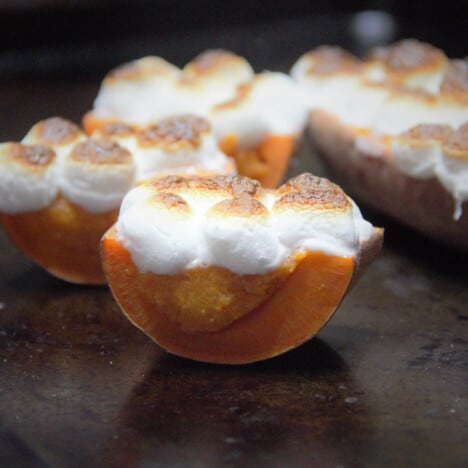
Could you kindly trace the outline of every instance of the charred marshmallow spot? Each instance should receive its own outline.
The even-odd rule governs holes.
[[[72,149],[75,144],[86,140],[86,137],[79,127],[67,120],[59,117],[53,117],[41,121],[33,126],[22,140],[22,144],[33,145],[44,145],[53,149],[56,153],[59,160],[63,159]]]

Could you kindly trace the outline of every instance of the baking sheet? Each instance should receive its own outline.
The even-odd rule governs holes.
[[[316,338],[290,353],[261,363],[244,366],[221,366],[195,363],[166,354],[124,319],[107,288],[73,286],[55,279],[31,263],[0,232],[0,466],[18,467],[153,466],[465,466],[468,462],[466,444],[468,437],[467,393],[468,371],[468,277],[467,256],[425,239],[364,208],[365,216],[386,228],[385,246],[380,256],[346,298],[334,317]],[[38,119],[59,114],[77,121],[90,106],[100,81],[67,76],[61,79],[29,78],[0,82],[0,119],[2,140],[20,139]],[[292,165],[290,176],[306,170],[325,173],[306,139]]]

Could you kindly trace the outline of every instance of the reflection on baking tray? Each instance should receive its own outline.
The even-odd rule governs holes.
[[[110,463],[118,466],[130,458],[164,464],[176,459],[182,464],[197,460],[205,466],[219,466],[228,463],[276,466],[279,456],[293,466],[306,460],[328,466],[343,464],[356,457],[356,452],[362,449],[363,442],[357,434],[366,434],[372,431],[372,418],[366,406],[364,392],[356,383],[346,364],[336,352],[320,339],[313,339],[291,353],[263,362],[241,367],[208,366],[167,355],[156,356],[152,371],[135,387],[131,396],[119,415],[119,440],[127,440],[124,447],[112,443],[107,453]]]

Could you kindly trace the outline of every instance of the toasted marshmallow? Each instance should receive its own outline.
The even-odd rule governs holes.
[[[355,74],[360,72],[361,64],[360,60],[350,53],[338,47],[330,46],[321,46],[314,50],[304,54],[296,61],[291,70],[291,75],[296,81],[301,81],[308,77],[319,79],[320,77],[327,78],[345,74]]]
[[[26,145],[43,145],[52,148],[57,155],[60,162],[72,149],[77,143],[85,141],[86,137],[79,127],[68,120],[58,117],[53,117],[40,121],[34,125],[25,136],[21,142]]]
[[[381,82],[385,81],[390,83],[401,84],[409,88],[423,90],[432,94],[438,94],[442,80],[448,64],[448,59],[442,51],[428,44],[412,39],[399,41],[391,46],[377,48],[372,50],[366,62],[365,73],[371,81]]]
[[[39,210],[48,206],[57,195],[58,189],[55,177],[55,167],[56,156],[55,152],[49,148],[37,145],[29,146],[11,142],[0,144],[0,212],[11,214]]]
[[[361,81],[361,62],[351,54],[341,48],[328,46],[323,46],[301,56],[293,66],[290,73],[293,78],[304,91],[303,98],[310,108],[324,108],[335,113],[343,113],[347,116],[349,104],[347,100]]]
[[[308,107],[304,101],[302,93],[291,78],[282,73],[272,72],[265,72],[258,75],[252,80],[238,88],[236,96],[231,100],[215,106],[210,114],[215,133],[220,140],[230,134],[235,134],[238,140],[239,149],[255,146],[260,143],[266,134],[273,134],[296,135],[301,132],[306,122]]]
[[[304,94],[304,101],[308,103],[309,109],[322,109],[335,115],[342,122],[360,128],[369,127],[375,120],[375,112],[389,96],[389,90],[376,84],[368,83],[363,80],[363,65],[356,57],[337,47],[323,46],[302,56],[294,65],[291,70],[291,75],[303,90]]]
[[[109,141],[91,139],[77,145],[63,160],[60,166],[58,177],[60,190],[63,196],[85,210],[94,213],[99,213],[118,208],[123,197],[135,183],[135,168],[131,154],[116,143]]]
[[[110,118],[116,120],[123,120],[124,115],[128,123],[142,123],[157,119],[161,115],[155,114],[156,110],[167,105],[166,98],[172,83],[177,80],[181,72],[178,68],[158,57],[145,57],[120,66],[108,73],[103,82],[94,104],[96,115],[100,118]]]
[[[444,142],[442,146],[442,151],[444,156],[442,164],[438,166],[436,173],[439,179],[446,189],[452,193],[455,203],[454,220],[459,219],[462,213],[462,205],[468,198],[468,123],[467,123],[451,134]]]
[[[161,274],[173,274],[186,268],[194,258],[194,254],[200,246],[200,237],[198,233],[193,231],[194,221],[194,214],[188,203],[181,197],[172,193],[160,193],[154,192],[141,203],[127,204],[122,210],[116,226],[119,234],[122,238],[125,247],[131,251],[133,259],[138,266],[141,272],[152,271]],[[141,187],[133,190],[141,192]],[[129,197],[136,197],[130,192]]]
[[[459,104],[459,103],[443,99],[441,96],[430,96],[417,93],[407,93],[397,94],[395,93],[390,95],[380,108],[380,112],[376,108],[375,119],[375,123],[373,127],[377,131],[383,134],[392,135],[396,135],[420,124],[447,125],[455,128],[463,124],[468,118],[468,107]]]
[[[121,146],[126,148],[133,154],[137,169],[136,180],[140,181],[151,177],[172,174],[201,174],[205,175],[218,174],[236,174],[235,162],[220,150],[207,120],[193,115],[179,115],[163,119],[152,125],[140,128],[136,128],[120,122],[108,123],[94,133],[91,137],[109,139],[115,141]]]
[[[340,256],[353,255],[359,243],[358,233],[354,226],[353,207],[345,194],[339,187],[324,179],[309,177],[302,177],[295,186],[290,184],[295,190],[287,190],[275,203],[272,210],[275,216],[275,225],[278,236],[282,243],[295,250],[302,250],[306,249],[330,251],[336,249],[337,244],[336,240],[340,238]]]
[[[309,250],[320,250],[334,255],[351,256],[358,254],[361,242],[370,238],[373,227],[362,219],[360,212],[339,187],[326,180],[306,174],[293,179],[276,191],[262,189],[256,182],[241,176],[219,176],[208,178],[191,177],[185,178],[173,176],[155,179],[130,191],[124,199],[116,226],[118,237],[128,251],[141,272],[150,271],[159,274],[174,274],[190,268],[212,265],[222,267],[239,274],[262,274],[274,270],[298,253]]]
[[[266,72],[256,76],[249,63],[241,57],[225,51],[207,51],[194,59],[176,74],[155,74],[154,79],[146,72],[143,80],[134,74],[111,73],[112,79],[105,79],[96,99],[92,113],[97,118],[116,120],[140,126],[148,126],[164,118],[180,114],[196,114],[208,119],[212,124],[215,135],[219,139],[231,134],[236,134],[239,148],[254,146],[269,134],[295,135],[302,131],[306,119],[307,107],[302,92],[286,74]],[[138,67],[139,60],[128,66],[132,70]]]
[[[103,82],[94,104],[94,114],[100,118],[108,118],[133,124],[146,125],[153,123],[163,118],[177,114],[195,113],[206,117],[211,106],[232,96],[237,85],[254,75],[250,65],[240,57],[225,51],[210,51],[198,57],[181,70],[158,57],[146,57],[129,63],[110,72]]]
[[[191,115],[182,115],[164,119],[140,132],[137,137],[137,146],[134,153],[138,171],[137,178],[141,179],[149,177],[155,174],[168,173],[188,174],[200,172],[224,174],[235,173],[235,165],[233,160],[220,151],[208,121],[202,118]]]
[[[165,79],[176,79],[180,74],[180,70],[175,66],[160,57],[148,56],[121,65],[110,71],[104,79],[104,84],[109,85],[114,85],[124,82],[140,84],[146,81],[151,81],[158,78]]]
[[[178,176],[170,176],[147,181],[147,185],[149,185],[155,190],[159,192],[164,192],[175,193],[187,200],[192,207],[196,207],[197,212],[204,215],[213,205],[226,199],[236,198],[244,196],[257,196],[261,191],[261,186],[257,181],[239,176],[220,175],[218,176],[205,177],[191,176],[184,177]]]
[[[285,257],[284,252],[285,248],[281,245],[280,240],[272,227],[271,214],[261,202],[252,197],[247,196],[242,198],[226,199],[212,206],[205,216],[205,220],[202,226],[208,249],[212,256],[212,262],[217,265],[223,267],[240,274],[263,274],[276,268]]]
[[[455,100],[468,107],[468,59],[464,60],[451,60],[443,79],[440,89],[442,95],[450,99],[450,98]]]
[[[465,66],[457,62],[449,62],[444,53],[430,45],[411,40],[399,42],[393,46],[374,50],[366,61],[356,63],[356,59],[340,49],[320,49],[302,56],[292,68],[291,74],[309,97],[307,98],[311,108],[324,110],[336,116],[343,124],[366,129],[373,133],[387,135],[396,135],[420,124],[449,125],[456,128],[468,119],[468,109],[463,103],[464,82],[468,80],[463,77]]]
[[[441,143],[448,137],[452,131],[450,126],[445,125],[418,125],[403,133],[392,140],[392,151],[393,159],[398,168],[404,173],[413,177],[421,179],[427,179],[435,176],[436,169],[442,162],[442,156]]]
[[[468,123],[453,131],[450,126],[426,125],[421,125],[409,130],[393,140],[392,145],[393,161],[400,170],[411,177],[425,179],[436,177],[455,200],[454,219],[458,220],[462,213],[462,205],[468,198]]]
[[[376,157],[389,157],[401,171],[412,177],[426,179],[436,176],[454,198],[458,207],[464,198],[460,185],[465,176],[455,177],[455,173],[463,174],[467,161],[448,159],[441,147],[448,131],[460,127],[468,121],[468,66],[466,61],[447,59],[443,52],[429,45],[412,40],[406,40],[389,47],[375,49],[365,61],[359,61],[349,54],[337,48],[322,48],[304,55],[296,63],[290,72],[307,95],[311,110],[322,110],[334,116],[340,124],[344,125],[354,132],[354,144],[357,152]]]
[[[140,130],[136,127],[119,121],[115,121],[111,122],[108,122],[92,133],[91,138],[99,140],[110,140],[118,143],[121,147],[125,148],[134,155],[137,151],[138,142],[137,139]]]

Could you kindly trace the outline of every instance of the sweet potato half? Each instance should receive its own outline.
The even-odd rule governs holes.
[[[100,260],[99,245],[102,234],[116,221],[118,214],[118,209],[103,213],[93,214],[66,200],[59,197],[49,206],[41,210],[10,215],[6,214],[0,214],[0,219],[7,233],[14,244],[43,268],[55,276],[62,279],[73,283],[102,285],[106,283]]]
[[[389,143],[384,141],[386,145],[385,153],[380,157],[376,157],[357,147],[355,143],[357,133],[350,127],[342,124],[332,115],[324,111],[316,110],[310,114],[309,132],[313,142],[320,154],[332,171],[338,183],[356,199],[388,215],[399,222],[427,236],[462,250],[468,251],[468,200],[461,205],[462,214],[459,219],[454,219],[455,201],[453,197],[435,177],[428,179],[418,179],[404,174],[393,162]]]
[[[101,240],[101,253],[104,270],[112,291],[122,310],[129,320],[168,352],[195,360],[213,363],[242,364],[266,359],[283,353],[297,346],[314,336],[327,322],[340,304],[357,272],[374,257],[380,249],[382,240],[382,230],[375,228],[373,237],[363,247],[362,255],[356,258],[335,256],[311,251],[297,257],[294,264],[278,275],[266,280],[268,284],[262,288],[261,275],[238,275],[217,267],[205,267],[227,287],[223,295],[234,294],[233,300],[242,308],[250,290],[260,285],[260,298],[257,305],[238,318],[222,320],[212,328],[184,323],[184,317],[177,317],[157,301],[162,289],[169,295],[172,286],[183,284],[186,297],[196,291],[200,291],[192,306],[203,302],[211,285],[205,282],[205,287],[198,281],[199,275],[187,272],[171,276],[140,272],[128,252],[117,238],[115,228],[111,228]]]

